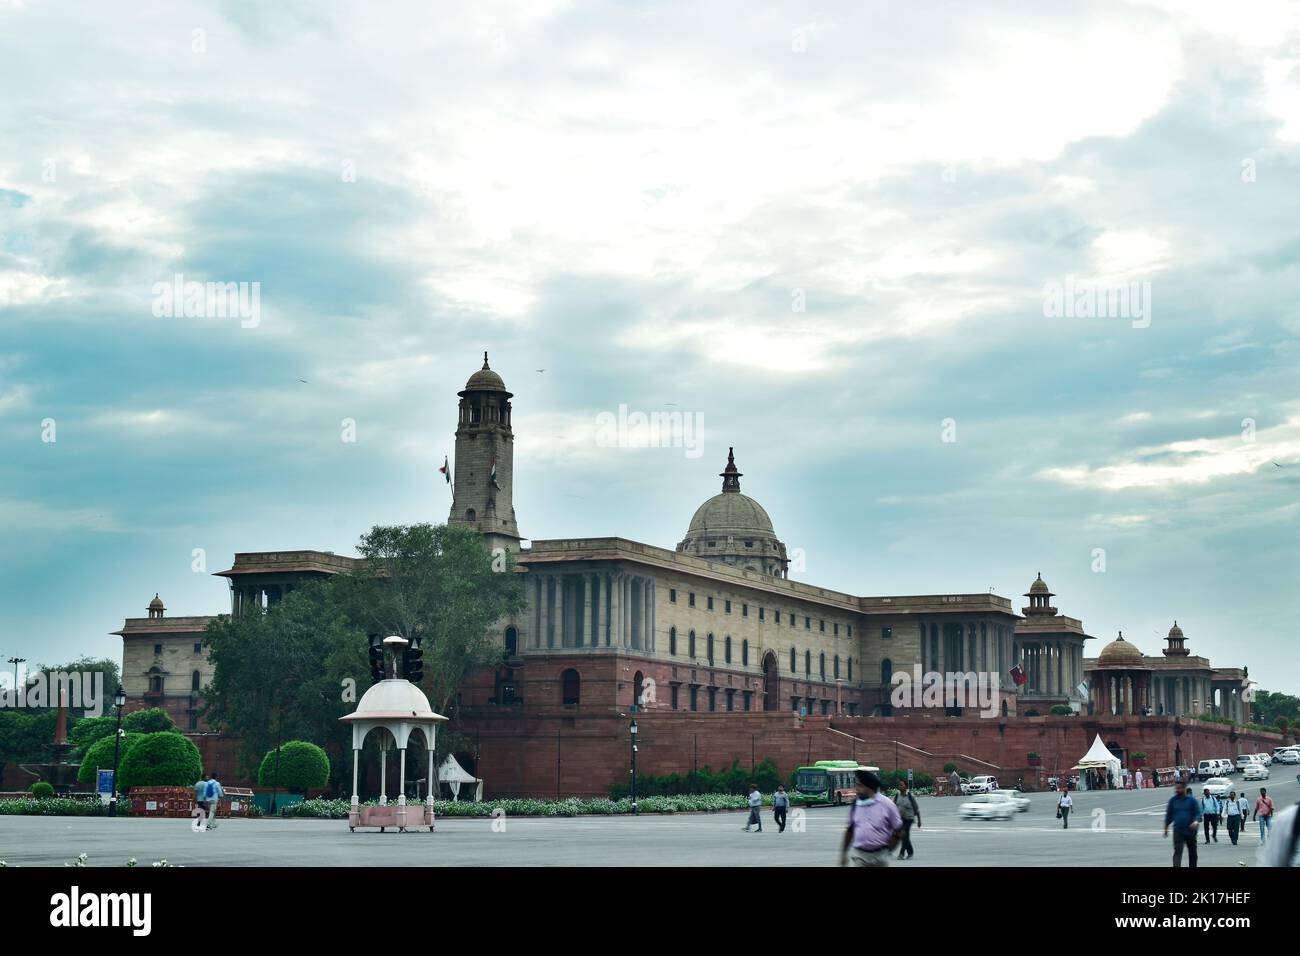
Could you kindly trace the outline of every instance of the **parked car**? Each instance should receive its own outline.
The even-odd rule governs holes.
[[[1282,764],[1296,764],[1300,763],[1300,750],[1290,749],[1282,750],[1280,754],[1275,754],[1275,759]]]
[[[1226,777],[1218,776],[1220,777],[1213,777],[1206,781],[1203,789],[1211,795],[1217,797],[1224,797],[1233,789],[1232,782]]]
[[[1018,812],[1024,812],[1028,811],[1031,801],[1026,795],[1019,791],[1013,790],[1000,789],[1000,790],[991,791],[995,794],[999,794],[1007,796],[1016,807]]]
[[[1206,780],[1219,774],[1220,770],[1218,759],[1206,759],[1200,761],[1197,767],[1195,776],[1197,780]]]
[[[1237,771],[1243,771],[1251,764],[1259,763],[1258,755],[1254,754],[1241,754],[1236,760],[1235,767]]]
[[[1269,767],[1273,761],[1273,756],[1269,753],[1261,753],[1257,755],[1260,758],[1260,762]]]
[[[990,819],[1010,819],[1018,810],[1014,802],[1004,794],[993,792],[985,792],[972,795],[969,800],[961,804],[958,814],[963,818]]]
[[[1243,781],[1261,780],[1265,780],[1269,779],[1270,773],[1268,767],[1262,763],[1258,762],[1254,762],[1246,765],[1243,769]]]
[[[998,784],[996,778],[990,775],[979,775],[971,778],[967,781],[963,783],[962,790],[963,794],[985,794],[998,789]]]
[[[1221,776],[1229,776],[1236,771],[1233,762],[1225,758],[1218,758],[1219,770]]]

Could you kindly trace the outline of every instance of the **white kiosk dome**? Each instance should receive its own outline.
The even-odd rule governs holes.
[[[361,698],[355,712],[340,719],[348,722],[363,720],[379,721],[388,720],[442,720],[447,719],[433,712],[425,694],[414,684],[404,679],[386,679],[370,687]]]

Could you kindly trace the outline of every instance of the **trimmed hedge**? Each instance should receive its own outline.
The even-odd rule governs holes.
[[[322,788],[328,784],[330,769],[329,758],[322,748],[308,741],[297,740],[284,743],[280,749],[277,785],[276,760],[276,750],[268,751],[261,764],[258,777],[260,785],[264,787],[278,786],[290,792],[300,794],[309,789]]]
[[[96,741],[87,751],[81,761],[78,771],[78,783],[91,784],[96,782],[96,771],[100,769],[113,770],[114,738],[111,734]],[[146,735],[138,733],[126,733],[122,739],[121,746],[118,756],[119,762],[119,773],[126,754]]]
[[[34,799],[40,800],[49,798],[54,795],[54,787],[49,782],[39,781],[29,786],[29,791]]]
[[[91,799],[67,797],[50,797],[43,799],[34,799],[0,800],[0,815],[82,816],[104,816],[107,812],[105,805],[97,798]],[[126,805],[119,805],[119,816],[126,812]]]
[[[442,817],[490,817],[499,809],[507,816],[550,817],[570,817],[582,815],[619,815],[632,813],[630,800],[588,799],[571,798],[566,800],[508,799],[480,802],[435,801],[435,814]],[[748,804],[745,796],[723,794],[699,794],[638,798],[638,812],[645,813],[710,812],[746,809]],[[350,800],[307,800],[283,809],[282,816],[323,819],[346,819],[350,808]]]
[[[121,760],[119,790],[126,791],[133,787],[176,786],[192,787],[202,774],[201,757],[195,744],[179,733],[163,732],[144,735]]]

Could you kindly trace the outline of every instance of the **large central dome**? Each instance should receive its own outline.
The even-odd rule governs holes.
[[[727,467],[720,475],[724,479],[722,491],[705,502],[694,513],[686,537],[677,545],[677,551],[774,576],[785,577],[789,568],[785,545],[776,537],[771,519],[758,502],[740,492],[739,479],[743,475],[737,470],[734,460],[734,449],[729,449]]]

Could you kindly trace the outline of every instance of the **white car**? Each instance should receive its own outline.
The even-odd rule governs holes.
[[[998,789],[996,778],[990,775],[982,775],[974,777],[962,784],[962,792],[965,794],[985,794]]]
[[[1256,762],[1246,765],[1243,771],[1243,781],[1260,780],[1268,780],[1270,775],[1268,767],[1262,763]]]
[[[1018,810],[1016,804],[1004,794],[993,792],[974,794],[969,800],[960,805],[959,815],[964,818],[991,819],[1010,819]]]
[[[1275,754],[1275,759],[1282,764],[1295,764],[1300,763],[1300,751],[1296,750],[1283,750],[1281,753]]]
[[[1235,768],[1238,771],[1244,771],[1249,765],[1260,762],[1257,754],[1242,754],[1236,759]]]
[[[1216,797],[1225,797],[1233,788],[1232,783],[1227,777],[1214,777],[1206,781],[1203,790]]]
[[[1260,763],[1264,764],[1265,766],[1269,766],[1273,761],[1272,755],[1267,753],[1260,753],[1255,755]]]
[[[1018,812],[1027,812],[1030,806],[1030,799],[1019,791],[1002,789],[993,791],[994,794],[1005,795],[1015,806]]]
[[[1196,772],[1196,778],[1199,780],[1205,780],[1218,774],[1220,770],[1218,761],[1213,759],[1206,759],[1199,762]]]

